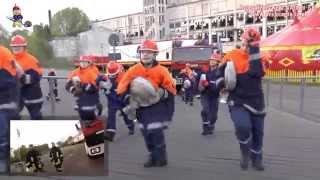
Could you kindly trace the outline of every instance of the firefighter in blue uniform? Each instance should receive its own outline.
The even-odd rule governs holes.
[[[181,75],[183,80],[184,96],[184,100],[187,105],[189,103],[190,106],[193,106],[194,90],[195,81],[196,73],[191,69],[191,65],[188,63],[187,63],[185,68],[181,70]]]
[[[0,104],[0,160],[0,173],[6,173],[8,170],[9,158],[8,160],[9,150],[9,121],[15,117],[17,112],[17,100],[18,92],[17,71],[15,66],[14,57],[10,51],[6,48],[4,46],[0,46]]]
[[[233,50],[224,56],[224,62],[230,61],[234,64],[234,68],[230,68],[236,72],[236,84],[234,88],[229,89],[228,103],[232,121],[233,121],[235,128],[235,133],[239,142],[241,154],[240,167],[245,171],[248,167],[249,159],[251,159],[253,168],[259,171],[263,171],[264,167],[262,159],[262,152],[264,128],[264,119],[266,115],[264,101],[264,96],[262,88],[262,79],[264,75],[264,70],[259,47],[260,35],[255,29],[247,29],[242,35],[242,48]],[[227,68],[228,64],[221,67]],[[229,82],[225,81],[226,85]],[[225,78],[227,81],[226,73]]]
[[[219,100],[219,95],[224,83],[223,79],[223,75],[221,74],[219,70],[218,65],[221,60],[222,57],[218,54],[214,54],[210,57],[209,62],[209,68],[207,72],[202,72],[201,76],[200,77],[199,84],[198,89],[199,87],[202,109],[201,113],[202,121],[202,126],[203,130],[202,135],[206,135],[213,134],[213,132],[215,128],[215,124],[217,119]]]
[[[11,46],[14,56],[17,62],[23,69],[24,73],[20,79],[20,93],[19,112],[21,112],[25,105],[30,115],[30,119],[36,120],[42,119],[42,115],[41,110],[43,102],[42,89],[41,91],[40,82],[43,72],[43,70],[38,61],[35,57],[28,53],[26,49],[27,45],[27,42],[24,37],[19,35],[15,35],[11,40],[10,46]],[[17,117],[18,119],[21,117]]]
[[[103,89],[108,101],[108,110],[107,123],[107,127],[105,135],[106,139],[112,142],[116,133],[116,114],[119,110],[129,130],[129,135],[133,135],[135,126],[134,125],[134,121],[129,119],[128,117],[122,110],[127,104],[125,101],[124,96],[119,96],[116,92],[117,87],[119,82],[123,76],[124,74],[122,65],[112,61],[107,64],[107,74],[105,75],[100,75],[97,80],[97,83],[101,89]]]
[[[147,168],[152,167],[161,167],[167,165],[167,155],[164,131],[168,126],[168,124],[172,119],[174,111],[174,97],[176,94],[176,89],[174,81],[168,70],[156,61],[156,56],[159,52],[156,42],[149,40],[144,40],[140,48],[140,62],[129,69],[121,80],[117,89],[117,93],[121,95],[125,94],[129,89],[130,84],[137,77],[141,77],[151,82],[159,94],[160,99],[157,103],[144,107],[139,107],[136,111],[136,116],[144,138],[148,152],[150,153],[147,161],[143,166]]]
[[[81,56],[79,62],[79,67],[74,70],[69,74],[67,83],[65,87],[67,91],[74,95],[77,99],[76,102],[78,109],[77,108],[81,121],[81,123],[87,126],[93,121],[97,119],[96,112],[98,108],[99,99],[98,88],[96,85],[96,80],[98,76],[96,72],[95,72],[90,68],[90,58],[87,56]]]

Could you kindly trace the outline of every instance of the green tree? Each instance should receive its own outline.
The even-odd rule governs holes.
[[[81,10],[77,8],[66,8],[60,11],[59,11],[53,16],[52,21],[51,30],[52,34],[54,37],[59,36],[76,36],[78,33],[89,30],[89,19],[87,15]]]
[[[51,60],[53,56],[52,48],[51,47],[49,43],[49,39],[51,38],[49,27],[47,25],[45,26],[42,24],[38,25],[34,25],[33,32],[31,33],[27,30],[18,30],[13,32],[13,35],[20,35],[26,38],[28,44],[27,48],[29,52],[37,58],[38,58],[41,64],[47,64],[47,61]]]
[[[5,37],[0,37],[0,45],[7,47],[9,47],[9,39]]]

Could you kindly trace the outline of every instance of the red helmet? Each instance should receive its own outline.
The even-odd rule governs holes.
[[[114,61],[112,61],[108,63],[107,66],[107,74],[110,76],[114,76],[121,72],[123,68],[122,65]]]
[[[92,57],[88,55],[81,55],[79,59],[79,61],[80,61],[84,62],[82,61],[89,62],[91,63],[92,61]]]
[[[155,42],[151,40],[144,40],[142,43],[142,44],[139,49],[140,53],[142,51],[150,51],[158,53],[159,52],[158,47],[156,43],[157,42]]]
[[[27,46],[27,42],[23,36],[19,35],[16,35],[12,37],[10,44],[11,47],[14,47]]]
[[[247,28],[241,36],[241,39],[251,43],[256,43],[260,41],[261,37],[260,33],[254,29],[252,28],[248,28],[248,30]]]
[[[201,67],[201,71],[205,73],[207,73],[209,71],[209,67],[206,65],[202,65]]]

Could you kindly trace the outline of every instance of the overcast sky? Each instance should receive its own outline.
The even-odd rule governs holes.
[[[22,13],[24,20],[30,20],[33,24],[37,24],[41,23],[48,24],[48,10],[50,9],[53,15],[58,11],[65,8],[70,7],[77,7],[82,10],[86,13],[90,20],[105,19],[128,14],[134,13],[141,12],[143,7],[142,0],[0,0],[0,22],[7,30],[12,31],[12,22],[5,17],[12,16],[12,8],[16,2],[16,4],[21,7]]]
[[[30,143],[31,144],[38,145],[48,143],[51,148],[51,142],[57,142],[62,140],[66,140],[70,136],[74,136],[78,134],[78,132],[75,126],[76,123],[80,122],[76,120],[75,121],[67,120],[66,121],[62,120],[54,120],[50,121],[44,120],[39,121],[35,120],[34,121],[20,120],[15,121],[11,121],[10,128],[10,147],[15,149],[23,145],[28,147]],[[20,132],[20,137],[19,139],[17,132],[18,128]]]

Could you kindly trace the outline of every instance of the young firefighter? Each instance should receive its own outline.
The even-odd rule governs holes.
[[[203,72],[201,75],[199,83],[199,89],[201,94],[201,98],[202,112],[201,110],[202,124],[203,130],[202,135],[206,135],[213,134],[214,128],[215,130],[215,125],[217,118],[219,102],[219,93],[223,86],[223,78],[218,67],[219,63],[222,59],[221,55],[217,54],[214,54],[210,57],[209,62],[209,68],[207,72]]]
[[[255,29],[248,29],[241,35],[242,43],[242,48],[233,50],[224,57],[224,60],[233,62],[235,68],[233,68],[236,73],[236,85],[234,89],[230,90],[228,101],[231,117],[235,127],[235,132],[240,145],[241,155],[240,165],[243,170],[247,170],[250,157],[251,157],[253,169],[261,171],[265,169],[262,162],[262,151],[264,128],[264,119],[266,115],[264,101],[264,96],[262,88],[262,80],[264,73],[259,47],[260,35]]]
[[[193,105],[194,87],[195,81],[195,72],[191,69],[191,65],[188,63],[187,63],[185,68],[181,70],[181,74],[183,79],[184,97],[185,103],[187,104],[189,103],[192,107]]]
[[[50,150],[49,155],[50,160],[53,164],[56,169],[57,172],[62,172],[63,156],[63,154],[60,148],[56,146],[54,142],[51,142],[52,146]]]
[[[28,53],[26,48],[27,46],[27,42],[24,37],[20,36],[21,35],[17,35],[12,37],[10,45],[15,58],[17,62],[23,69],[24,73],[20,79],[21,88],[20,89],[20,93],[19,112],[21,112],[25,105],[30,115],[30,119],[35,120],[42,119],[42,115],[41,110],[43,102],[43,98],[42,91],[40,85],[40,81],[44,70],[40,66],[38,61],[35,57]],[[16,117],[19,118],[21,117]]]
[[[1,45],[0,48],[0,106],[0,162],[0,173],[6,173],[8,170],[9,159],[8,156],[10,152],[9,149],[9,128],[10,120],[16,116],[17,110],[18,85],[17,78],[17,70],[15,66],[14,58],[10,50]]]
[[[129,119],[128,116],[121,110],[128,104],[124,102],[123,98],[116,93],[116,90],[119,82],[123,76],[124,74],[122,65],[112,61],[107,64],[107,73],[108,74],[99,76],[97,80],[97,83],[101,89],[104,89],[104,92],[107,97],[108,103],[107,129],[105,135],[106,135],[106,139],[112,142],[116,133],[116,114],[119,110],[129,130],[129,135],[133,135],[134,133],[134,121]]]
[[[76,102],[78,111],[80,118],[85,125],[89,125],[91,120],[92,121],[96,119],[96,114],[95,114],[99,100],[98,88],[96,85],[96,80],[98,75],[89,68],[90,64],[90,59],[86,56],[81,56],[79,62],[79,67],[73,71],[69,74],[67,83],[65,87],[67,91],[74,95],[77,99]]]
[[[167,156],[165,139],[164,130],[172,119],[174,111],[174,97],[176,94],[176,90],[174,81],[169,72],[166,68],[162,66],[156,61],[156,57],[159,51],[156,42],[149,40],[144,40],[140,49],[140,63],[133,66],[128,70],[120,81],[117,91],[118,95],[123,95],[130,89],[137,78],[141,78],[145,79],[152,84],[158,94],[159,101],[151,104],[148,106],[141,106],[136,109],[136,115],[140,127],[148,150],[150,154],[148,159],[144,166],[145,167],[159,167],[167,165]]]

